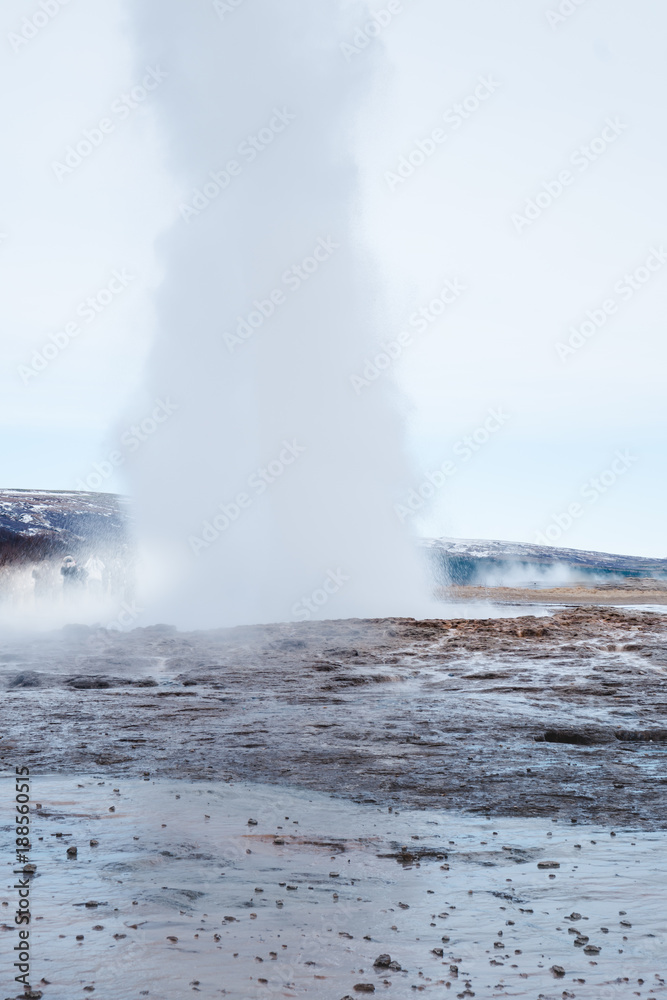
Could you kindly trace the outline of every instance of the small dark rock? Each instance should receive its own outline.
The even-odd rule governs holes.
[[[614,734],[604,730],[592,727],[576,728],[555,728],[546,730],[543,736],[543,740],[549,742],[586,746],[590,745],[615,742],[616,738]]]
[[[625,742],[663,742],[667,741],[667,730],[661,729],[656,730],[634,731],[628,731],[620,730],[615,732],[615,735],[618,740]]]
[[[67,679],[66,683],[68,687],[79,690],[98,689],[104,690],[122,685],[125,682],[121,679],[102,675],[79,675]]]
[[[11,688],[34,688],[42,686],[42,675],[36,671],[25,671],[16,675],[10,681],[8,686]]]
[[[390,965],[392,960],[390,954],[381,954],[376,959],[374,963],[374,967],[379,968],[386,968]]]

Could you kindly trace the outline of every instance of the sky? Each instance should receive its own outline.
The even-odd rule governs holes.
[[[667,555],[662,509],[664,490],[664,313],[667,302],[667,207],[663,195],[666,139],[662,124],[667,71],[661,47],[667,15],[659,0],[574,2],[406,0],[372,5],[378,20],[363,16],[341,41],[342,61],[373,63],[375,87],[355,119],[360,178],[357,221],[377,278],[386,343],[349,373],[354,392],[370,395],[389,379],[404,426],[414,482],[399,514],[419,535],[509,539],[652,556]],[[44,6],[7,0],[0,11],[2,122],[5,150],[0,217],[0,270],[4,352],[0,376],[0,427],[5,488],[128,490],[123,466],[133,427],[158,405],[145,379],[146,363],[160,330],[155,304],[163,277],[158,241],[177,220],[183,193],[155,110],[162,82],[159,67],[139,64],[124,3],[44,0]],[[232,18],[252,18],[252,0],[225,14],[206,0],[197,0],[198,12],[209,13],[211,33],[229,30]],[[66,151],[83,140],[88,154],[78,160]]]

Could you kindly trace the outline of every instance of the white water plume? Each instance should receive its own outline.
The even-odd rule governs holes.
[[[192,627],[291,619],[424,614],[429,607],[424,571],[392,507],[411,480],[402,451],[402,427],[388,376],[357,396],[349,379],[383,334],[377,319],[382,290],[365,247],[353,139],[381,50],[379,40],[357,60],[347,62],[340,47],[369,16],[366,5],[335,0],[260,0],[232,5],[186,4],[179,0],[142,0],[131,5],[142,66],[158,67],[167,77],[155,94],[171,167],[183,190],[178,218],[159,243],[165,278],[157,302],[157,337],[145,380],[148,394],[172,399],[179,409],[131,465],[131,486],[136,499],[139,530],[159,594],[150,605],[150,616]]]

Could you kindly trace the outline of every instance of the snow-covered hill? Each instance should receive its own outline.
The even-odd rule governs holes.
[[[79,492],[15,490],[0,490],[0,562],[5,563],[25,559],[41,558],[96,548],[104,550],[117,548],[128,541],[129,505],[127,499],[115,495]]]
[[[502,581],[519,586],[531,582],[570,582],[577,579],[586,580],[620,578],[642,578],[667,579],[667,559],[655,559],[506,541],[440,538],[423,540],[422,544],[428,553],[437,575],[443,583],[491,585]]]

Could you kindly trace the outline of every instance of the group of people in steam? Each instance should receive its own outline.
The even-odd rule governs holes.
[[[78,564],[75,558],[67,555],[63,560],[60,571],[63,578],[63,587],[65,594],[71,593],[85,588],[94,597],[101,598],[103,594],[105,564],[98,556],[92,555],[82,566]]]
[[[72,555],[64,556],[60,568],[60,575],[62,579],[63,596],[67,599],[73,599],[85,593],[98,600],[103,597],[106,589],[106,565],[98,556],[93,554],[81,565]],[[35,567],[32,572],[34,584],[35,599],[50,598],[53,594],[53,577],[50,567],[46,564],[42,564]]]

